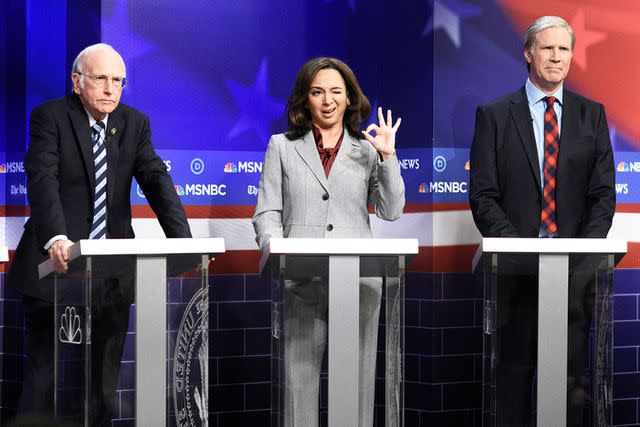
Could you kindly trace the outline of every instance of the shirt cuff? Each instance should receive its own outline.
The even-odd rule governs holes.
[[[47,251],[48,251],[51,246],[55,241],[62,240],[68,240],[67,236],[65,235],[57,235],[53,237],[44,245],[44,250]]]

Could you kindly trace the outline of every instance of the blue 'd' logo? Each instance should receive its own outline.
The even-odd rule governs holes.
[[[447,164],[446,160],[444,156],[439,155],[434,158],[433,163],[433,167],[436,172],[443,172],[446,168]]]
[[[201,175],[204,170],[204,163],[202,159],[198,158],[195,158],[191,161],[190,166],[191,172],[196,175]]]

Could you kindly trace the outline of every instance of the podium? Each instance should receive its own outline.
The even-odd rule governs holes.
[[[408,257],[418,253],[418,239],[357,239],[273,238],[268,242],[260,261],[260,272],[264,275],[269,274],[271,279],[272,305],[272,426],[284,426],[286,414],[284,400],[287,394],[284,361],[286,356],[284,342],[287,332],[285,327],[286,287],[294,283],[308,282],[309,286],[326,286],[328,295],[320,293],[326,295],[328,316],[327,340],[328,344],[328,426],[359,426],[359,361],[364,355],[359,354],[359,332],[360,286],[361,278],[374,278],[384,285],[385,295],[383,313],[386,330],[384,347],[385,351],[385,382],[386,426],[403,426],[403,379],[404,300],[404,275]],[[318,414],[307,414],[312,417]]]
[[[135,358],[131,381],[135,381],[135,406],[129,410],[134,414],[136,426],[206,426],[208,422],[208,302],[209,256],[225,252],[224,240],[220,238],[197,239],[127,239],[81,240],[72,245],[68,274],[57,275],[49,259],[39,265],[39,276],[53,282],[55,325],[54,405],[56,417],[76,425],[91,426],[93,402],[101,397],[92,394],[92,383],[106,378],[92,378],[102,331],[117,327],[120,318],[104,316],[114,305],[127,311],[131,302],[135,301]],[[196,277],[176,277],[195,266],[199,268]],[[126,321],[122,326],[126,332],[128,325]]]
[[[483,238],[473,260],[473,271],[484,274],[483,365],[483,426],[504,425],[502,411],[506,411],[497,397],[506,391],[498,389],[505,385],[496,379],[506,377],[500,373],[501,358],[508,351],[506,338],[500,332],[508,330],[501,315],[511,308],[498,304],[501,286],[516,286],[517,292],[527,292],[523,287],[537,283],[527,283],[526,277],[537,277],[538,292],[537,317],[537,365],[531,379],[532,410],[530,418],[535,418],[537,426],[566,426],[568,416],[582,417],[582,425],[608,426],[612,424],[612,340],[613,274],[615,265],[627,251],[627,241],[601,239]],[[584,342],[589,339],[591,350],[591,387],[577,387],[583,377],[568,373],[568,343],[569,325],[584,313],[576,310],[575,301],[569,301],[570,290],[585,288],[585,292],[577,294],[587,302],[594,287],[595,297],[591,310],[594,316],[595,334],[584,336]],[[587,313],[584,327],[589,328],[591,318]],[[580,342],[573,342],[570,348],[581,346]],[[571,394],[573,390],[580,390],[580,396]],[[578,405],[577,411],[568,405]],[[516,393],[514,388],[505,393]],[[568,402],[568,395],[572,396],[572,401]],[[580,401],[585,403],[581,410]]]

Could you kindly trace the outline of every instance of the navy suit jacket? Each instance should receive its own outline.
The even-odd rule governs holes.
[[[539,164],[533,126],[525,90],[524,88],[477,108],[475,132],[471,148],[471,162],[469,201],[474,220],[481,234],[486,237],[535,237],[539,236],[542,197]],[[606,237],[615,211],[615,173],[613,156],[604,107],[565,88],[561,131],[556,178],[556,204],[558,237]]]
[[[16,251],[7,279],[8,284],[23,294],[47,300],[51,298],[50,283],[43,284],[38,280],[37,265],[48,257],[43,247],[54,235],[65,235],[72,241],[88,238],[92,221],[93,209],[94,168],[89,123],[87,114],[77,95],[72,93],[63,98],[46,102],[33,109],[30,121],[30,140],[25,162],[31,216],[24,226],[24,232]],[[108,169],[107,194],[107,238],[134,238],[131,222],[130,188],[134,177],[142,189],[149,203],[156,214],[167,237],[192,237],[185,213],[163,161],[156,155],[150,139],[151,134],[148,116],[122,103],[109,115],[106,137]]]

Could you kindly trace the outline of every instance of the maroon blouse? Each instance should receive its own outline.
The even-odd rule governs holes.
[[[313,134],[319,155],[327,178],[334,162],[341,145],[343,139],[344,133],[344,129],[335,147],[331,148],[324,148],[322,140],[322,135],[319,129],[315,126],[313,126]]]

